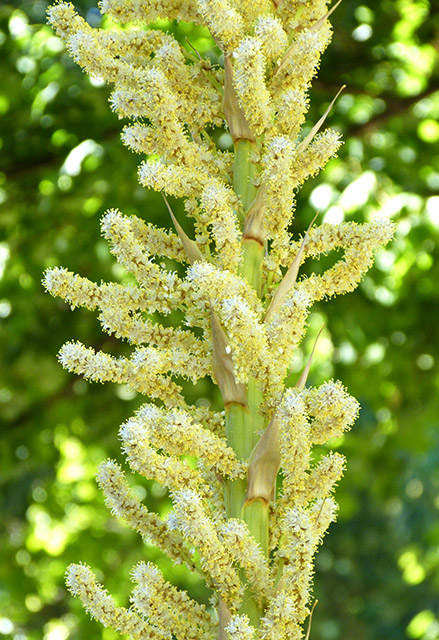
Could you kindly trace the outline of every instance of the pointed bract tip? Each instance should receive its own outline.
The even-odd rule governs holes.
[[[295,386],[296,387],[301,390],[303,390],[306,384],[310,370],[317,343],[324,328],[325,324],[323,323],[316,337],[311,353],[304,370],[302,373]]]

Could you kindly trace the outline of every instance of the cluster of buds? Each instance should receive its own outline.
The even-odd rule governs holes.
[[[149,399],[121,428],[120,435],[130,469],[168,488],[174,507],[165,520],[148,510],[130,490],[121,467],[110,459],[99,467],[98,482],[112,511],[174,560],[201,575],[213,593],[211,608],[201,605],[166,581],[157,568],[143,561],[134,568],[130,608],[118,607],[85,564],[69,566],[66,584],[98,621],[136,639],[299,640],[310,612],[314,554],[338,509],[332,493],[344,470],[344,457],[332,451],[314,463],[311,448],[338,437],[355,422],[359,405],[336,380],[315,388],[306,387],[309,364],[293,388],[287,385],[293,353],[301,342],[313,302],[353,290],[371,264],[374,250],[391,239],[393,228],[387,220],[310,227],[301,239],[293,239],[289,231],[297,188],[309,177],[315,175],[340,148],[339,134],[332,129],[321,130],[330,108],[305,136],[301,132],[308,106],[307,92],[331,37],[327,0],[101,0],[100,9],[115,21],[114,29],[93,29],[64,1],[49,8],[49,20],[83,70],[114,85],[110,100],[113,110],[131,122],[123,129],[122,140],[131,149],[147,157],[139,166],[139,180],[143,186],[183,199],[186,212],[194,224],[190,238],[172,214],[175,232],[159,229],[137,217],[110,210],[102,218],[102,231],[120,265],[133,274],[138,285],[96,284],[61,267],[47,270],[44,281],[47,290],[72,305],[98,311],[103,330],[133,344],[131,357],[117,358],[74,341],[62,346],[59,357],[63,367],[90,380],[124,383]],[[189,21],[208,28],[225,64],[216,66],[163,30],[144,27],[157,19]],[[219,388],[224,403],[218,410],[188,403],[177,379],[182,377],[194,383],[208,376]],[[297,278],[303,261],[340,248],[345,255],[324,273]],[[152,314],[166,315],[177,309],[185,319],[179,328],[153,322]],[[234,153],[219,149],[211,132],[226,127],[233,141]],[[184,265],[177,272],[168,267],[174,262]]]

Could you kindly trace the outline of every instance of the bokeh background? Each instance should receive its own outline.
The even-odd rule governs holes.
[[[355,293],[318,305],[311,318],[307,338],[294,363],[298,372],[323,321],[325,325],[309,382],[316,385],[332,376],[342,380],[363,407],[355,429],[334,445],[348,456],[348,470],[337,492],[341,512],[317,558],[315,594],[319,601],[313,618],[312,640],[438,639],[439,569],[438,303],[439,269],[439,6],[427,0],[347,0],[333,14],[334,38],[313,88],[309,123],[317,119],[342,83],[348,85],[327,121],[343,133],[346,145],[320,176],[307,182],[299,195],[294,231],[303,232],[317,209],[325,222],[364,221],[377,214],[390,215],[397,225],[395,241],[377,254],[376,265]],[[121,604],[127,604],[130,567],[140,559],[154,559],[172,581],[206,603],[209,595],[198,580],[170,562],[107,512],[94,481],[96,465],[107,456],[122,462],[116,428],[143,402],[129,388],[90,384],[63,371],[55,358],[58,348],[71,338],[118,355],[127,352],[127,346],[102,333],[92,312],[74,310],[44,293],[40,279],[45,268],[60,264],[93,280],[123,280],[126,276],[113,260],[99,234],[99,217],[111,206],[169,227],[161,198],[136,184],[136,166],[139,161],[119,140],[121,125],[107,104],[109,89],[97,79],[89,80],[71,60],[45,21],[46,2],[38,0],[0,2],[0,306],[1,376],[0,387],[1,453],[0,636],[17,640],[114,639],[117,634],[90,620],[64,588],[63,575],[67,563],[82,560],[92,566]],[[200,28],[164,22],[159,26],[189,40],[200,52],[218,61],[207,33]],[[139,496],[160,514],[169,509],[168,497],[160,486],[133,476],[132,483]],[[83,0],[75,5],[93,26],[106,25],[93,2]],[[223,133],[217,143],[226,149],[231,139]]]

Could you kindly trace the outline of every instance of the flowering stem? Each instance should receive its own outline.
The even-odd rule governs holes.
[[[228,445],[233,448],[238,459],[243,460],[248,460],[254,445],[252,434],[249,429],[251,426],[251,415],[247,406],[232,402],[226,408],[226,432]],[[241,512],[245,497],[247,484],[245,479],[227,480],[227,517],[241,518]]]
[[[247,405],[234,402],[226,406],[226,431],[228,444],[232,447],[240,460],[249,460],[253,449],[264,427],[264,420],[259,413],[262,396],[258,383],[254,378],[250,378],[247,389]],[[256,498],[246,503],[247,483],[245,478],[227,482],[226,499],[227,516],[244,520],[255,539],[260,545],[264,555],[268,556],[268,504]],[[254,142],[244,139],[240,139],[235,142],[235,153],[233,182],[235,191],[241,198],[245,212],[249,209],[257,194],[257,190],[252,181],[256,173],[256,166],[252,159],[256,146]],[[264,256],[264,246],[258,239],[244,236],[242,243],[243,259],[238,273],[247,280],[260,296],[262,288],[262,263]],[[247,587],[240,612],[248,615],[251,622],[258,628],[263,609],[255,600],[250,590]],[[245,576],[241,576],[245,585]]]
[[[244,502],[243,509],[243,517],[254,537],[260,545],[265,556],[268,557],[268,503],[262,498],[258,498]]]
[[[233,184],[235,192],[241,197],[244,209],[246,212],[256,196],[257,189],[253,183],[256,173],[256,165],[251,158],[255,153],[256,149],[256,143],[246,139],[239,139],[235,142],[234,149]]]
[[[261,296],[262,290],[262,271],[261,267],[264,256],[264,247],[258,240],[244,236],[242,243],[243,260],[240,266],[239,274],[247,280],[255,289],[259,296]]]
[[[256,151],[256,143],[247,139],[242,138],[235,141],[233,173],[233,183],[235,192],[242,200],[244,211],[247,212],[255,199],[257,194],[257,190],[253,181],[256,175],[256,165],[252,158]],[[242,250],[243,258],[240,267],[239,274],[246,279],[256,290],[260,297],[262,288],[261,276],[262,272],[261,266],[264,255],[264,245],[257,239],[244,235],[242,241]]]
[[[300,246],[289,234],[295,191],[305,180],[319,171],[340,147],[340,134],[329,129],[316,136],[331,106],[298,145],[299,129],[305,118],[308,88],[331,36],[328,14],[324,0],[305,2],[299,11],[278,0],[273,0],[276,16],[266,9],[270,3],[199,0],[194,3],[151,3],[134,0],[102,0],[101,6],[124,24],[155,21],[161,4],[169,5],[165,16],[176,21],[192,18],[209,29],[224,57],[224,87],[221,72],[195,51],[196,57],[161,29],[94,29],[75,12],[71,2],[60,0],[49,9],[50,21],[66,42],[71,55],[89,73],[115,85],[110,102],[120,118],[132,119],[122,135],[126,145],[147,157],[138,170],[140,182],[146,187],[186,200],[185,209],[196,220],[196,238],[191,240],[173,217],[177,235],[112,209],[102,218],[102,231],[119,263],[135,277],[139,286],[110,283],[98,285],[63,268],[50,269],[45,276],[45,288],[74,306],[98,310],[103,329],[134,344],[132,356],[118,358],[72,341],[63,346],[59,357],[64,367],[91,380],[123,383],[152,399],[120,428],[130,468],[168,488],[174,503],[173,516],[164,520],[147,510],[128,489],[121,470],[112,460],[105,463],[98,477],[110,508],[177,562],[191,566],[198,556],[207,582],[218,592],[219,640],[248,640],[257,637],[296,640],[303,637],[301,626],[308,613],[314,554],[337,509],[331,494],[344,469],[344,457],[332,452],[313,463],[313,447],[340,437],[353,423],[359,408],[340,383],[331,381],[313,389],[305,386],[306,375],[292,388],[284,388],[293,353],[301,340],[311,306],[323,298],[353,290],[371,264],[374,249],[391,239],[391,223],[323,225],[306,233]],[[118,607],[85,565],[73,565],[68,571],[68,586],[95,618],[131,637],[159,640],[163,637],[214,639],[217,624],[210,611],[165,581],[158,569],[142,563],[137,568],[131,608]],[[189,405],[175,379],[184,376],[194,383],[210,375],[218,384],[225,409],[227,443],[216,432],[224,416],[205,408]],[[297,281],[301,259],[341,248],[346,255],[322,274]],[[234,142],[233,189],[231,194],[228,158],[205,132],[225,123]],[[201,330],[203,334],[151,322],[149,314],[168,315],[174,308],[184,312],[183,324]],[[184,277],[169,269],[174,261],[189,266]],[[275,502],[275,482],[280,467],[284,476],[282,489]],[[203,465],[195,469],[182,458],[194,455]],[[276,523],[268,538],[269,507]],[[213,481],[203,469],[216,469]],[[224,516],[220,480],[224,478]]]
[[[240,460],[248,460],[257,438],[257,434],[253,429],[252,415],[249,407],[236,403],[230,403],[226,408],[226,432],[228,444],[234,449],[237,456]],[[247,485],[246,479],[226,480],[226,509],[228,518],[244,519],[258,542],[260,538],[265,538],[264,534],[261,530],[261,522],[253,516],[255,512],[251,510],[251,519],[249,523],[244,515],[244,508]],[[240,612],[248,615],[251,622],[257,626],[262,613],[248,588],[246,588]],[[247,583],[243,571],[240,571],[242,583]]]

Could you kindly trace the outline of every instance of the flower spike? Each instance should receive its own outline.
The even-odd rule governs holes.
[[[110,209],[102,217],[101,232],[131,283],[95,283],[62,267],[49,268],[44,275],[44,287],[74,308],[80,306],[96,312],[105,332],[128,341],[129,354],[110,354],[72,340],[62,347],[58,357],[65,368],[92,381],[125,384],[148,398],[120,428],[121,447],[133,472],[168,491],[172,504],[163,518],[140,501],[118,463],[108,460],[101,464],[96,477],[108,507],[149,543],[196,574],[213,593],[209,606],[196,602],[150,562],[142,560],[134,567],[130,609],[117,605],[85,564],[70,565],[66,585],[97,621],[137,640],[291,640],[310,639],[314,556],[338,510],[333,494],[345,468],[345,457],[331,450],[316,460],[316,447],[340,436],[354,424],[360,406],[339,381],[331,380],[316,387],[306,386],[321,327],[305,367],[293,387],[290,365],[305,333],[312,304],[327,297],[352,291],[372,264],[374,251],[392,238],[393,224],[387,220],[315,225],[316,215],[300,239],[291,234],[297,190],[339,152],[341,134],[329,128],[320,131],[342,89],[306,135],[301,133],[309,105],[309,87],[333,34],[328,20],[341,1],[328,8],[328,0],[100,0],[99,7],[109,18],[99,30],[78,15],[70,2],[60,1],[48,9],[49,21],[83,70],[113,85],[109,103],[119,118],[129,119],[122,130],[122,143],[142,157],[138,171],[140,185],[161,193],[176,230],[159,229],[139,217]],[[179,29],[163,30],[163,21],[193,22],[206,43],[210,33],[214,57],[177,36]],[[302,262],[341,248],[345,255],[324,272],[298,277]],[[173,212],[166,195],[180,198],[194,229],[192,240]]]

